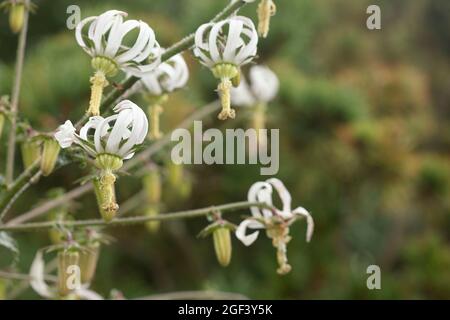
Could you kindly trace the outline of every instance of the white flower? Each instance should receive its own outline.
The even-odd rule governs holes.
[[[160,64],[155,70],[142,74],[139,82],[136,83],[135,90],[144,90],[154,96],[159,96],[163,94],[172,92],[177,89],[181,88],[186,85],[189,77],[189,72],[188,67],[182,55],[181,54],[177,54],[165,62]],[[165,50],[161,49],[161,53]]]
[[[84,19],[77,25],[75,34],[77,43],[92,57],[105,57],[113,61],[121,70],[134,74],[138,74],[151,71],[159,64],[159,57],[152,57],[155,59],[151,63],[145,64],[151,53],[156,48],[160,48],[155,36],[154,32],[144,21],[131,20],[123,21],[127,13],[116,10],[109,10],[98,16],[89,17]],[[135,28],[139,31],[133,45],[130,47],[123,45],[124,38],[129,36]]]
[[[210,23],[204,24],[198,28],[195,34],[195,42],[194,55],[199,59],[201,63],[211,68],[220,63],[228,63],[237,66],[243,65],[251,61],[256,54],[257,50],[258,36],[253,22],[248,18],[241,16],[235,16],[216,23]]]
[[[60,126],[55,134],[55,137],[59,143],[62,148],[66,148],[69,147],[75,142],[76,136],[75,134],[76,130],[71,121],[67,120],[64,124]]]
[[[309,242],[312,236],[314,228],[314,223],[312,218],[308,211],[301,206],[291,211],[291,196],[281,181],[275,178],[271,178],[264,182],[257,182],[252,185],[248,193],[248,201],[263,203],[273,207],[272,192],[274,187],[282,201],[283,207],[281,210],[275,208],[275,211],[267,209],[261,209],[257,207],[250,207],[252,217],[241,222],[236,231],[237,238],[243,242],[247,246],[251,245],[258,237],[259,231],[248,234],[246,234],[247,228],[252,229],[264,229],[272,221],[270,221],[273,217],[277,217],[288,224],[288,225],[295,221],[297,217],[301,216],[306,218],[307,222],[307,226],[306,241]]]
[[[82,127],[79,134],[76,133],[70,121],[66,121],[64,125],[60,126],[55,134],[55,137],[62,148],[66,148],[75,143],[82,147],[89,155],[95,158],[100,154],[108,154],[115,155],[123,159],[128,159],[133,156],[135,147],[144,141],[148,130],[148,119],[142,109],[132,102],[128,100],[124,100],[114,107],[115,114],[109,117],[105,118],[98,116],[91,117],[87,123]],[[88,134],[93,130],[93,134]]]
[[[45,281],[45,263],[43,257],[43,251],[39,250],[36,254],[31,266],[29,274],[30,278],[30,285],[36,293],[38,293],[41,297],[49,299],[54,299],[58,298],[57,292],[56,288],[50,287]],[[76,289],[71,293],[80,299],[87,300],[103,300],[103,297],[91,290],[89,290],[87,285],[83,285],[80,289]]]
[[[243,77],[239,86],[231,89],[231,100],[233,104],[240,106],[253,106],[258,103],[267,103],[274,99],[279,90],[279,81],[275,73],[265,66],[255,65],[257,66],[252,66],[249,72],[249,77],[250,85]]]

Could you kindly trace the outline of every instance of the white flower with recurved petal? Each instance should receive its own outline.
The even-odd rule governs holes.
[[[148,120],[146,115],[140,107],[128,100],[124,100],[114,107],[115,114],[106,118],[99,116],[91,117],[87,123],[83,126],[78,134],[69,119],[57,129],[55,137],[62,148],[70,147],[74,142],[81,147],[93,158],[97,158],[103,154],[113,155],[121,159],[128,159],[133,156],[135,147],[144,141],[148,130]],[[92,130],[94,134],[89,134]]]
[[[87,52],[92,58],[91,64],[95,70],[95,74],[91,79],[92,86],[91,98],[88,113],[91,115],[99,115],[99,108],[103,90],[108,84],[106,77],[115,75],[119,69],[128,73],[135,75],[140,75],[143,73],[152,71],[160,62],[160,56],[151,53],[159,52],[159,45],[155,37],[154,31],[143,21],[131,20],[123,21],[127,13],[116,10],[110,10],[100,15],[86,18],[77,25],[75,33],[77,42],[85,52]],[[130,48],[124,44],[125,38],[129,38],[133,33],[134,29],[139,31]]]
[[[208,23],[203,25],[198,28],[195,34],[195,43],[194,54],[202,64],[210,68],[216,78],[221,80],[218,89],[222,103],[222,111],[217,118],[222,120],[235,117],[235,111],[231,109],[230,98],[230,89],[233,83],[239,82],[240,71],[239,68],[248,63],[255,57],[257,50],[258,36],[253,22],[248,18],[240,16],[234,16],[230,18],[216,23]]]
[[[118,208],[115,198],[114,184],[116,180],[114,173],[120,169],[123,164],[123,160],[130,159],[134,154],[136,147],[144,142],[148,131],[148,120],[146,115],[140,107],[128,100],[123,100],[113,110],[117,113],[109,117],[105,118],[99,116],[91,117],[87,123],[82,127],[79,134],[76,133],[75,129],[70,121],[66,121],[65,125],[60,126],[55,134],[55,137],[63,149],[69,147],[74,143],[78,145],[87,152],[87,154],[95,159],[95,164],[100,171],[99,179],[94,179],[94,184],[101,213],[104,219],[108,221],[114,217]]]
[[[302,207],[298,207],[292,211],[291,206],[291,196],[281,181],[275,178],[271,178],[264,182],[257,182],[252,185],[248,193],[248,202],[264,203],[272,209],[253,207],[250,208],[253,217],[248,218],[241,222],[236,231],[236,237],[240,240],[247,246],[251,245],[258,237],[260,231],[255,231],[247,235],[247,229],[251,229],[255,230],[266,229],[267,236],[272,239],[273,246],[277,249],[277,258],[279,266],[278,273],[283,274],[287,273],[292,269],[287,262],[286,249],[286,244],[290,241],[289,230],[290,225],[295,222],[298,218],[302,217],[306,218],[307,225],[306,240],[308,243],[312,236],[314,228],[314,223],[312,218],[308,211]],[[283,206],[281,210],[274,207],[272,197],[273,188],[276,190],[282,202]]]

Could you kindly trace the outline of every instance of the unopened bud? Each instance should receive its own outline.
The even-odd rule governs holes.
[[[181,184],[183,180],[183,165],[181,164],[175,164],[174,162],[170,161],[169,161],[167,165],[168,175],[168,182],[171,188],[178,189]]]
[[[25,7],[23,3],[12,3],[10,8],[9,15],[9,21],[10,27],[13,33],[17,33],[21,31],[23,26],[24,22]]]
[[[5,116],[1,111],[0,114],[0,138],[1,138],[4,125],[5,120]]]
[[[232,251],[232,247],[230,234],[230,230],[224,227],[220,227],[213,231],[213,237],[214,247],[217,259],[220,264],[225,267],[229,265],[231,259]]]
[[[156,233],[159,229],[160,225],[160,221],[153,220],[151,221],[146,222],[146,226],[147,230],[151,233]],[[153,217],[157,215],[158,215],[158,211],[156,207],[157,206],[149,206],[146,210],[146,216],[149,217]]]
[[[53,171],[60,151],[60,146],[59,144],[55,139],[51,138],[45,138],[43,143],[43,147],[41,163],[41,170],[43,175],[46,176],[50,175]]]
[[[40,141],[39,141],[35,139],[31,139],[24,141],[21,145],[21,150],[22,158],[25,169],[29,168],[35,161],[39,159],[41,152],[41,150]]]
[[[58,252],[58,291],[59,295],[63,297],[68,295],[72,291],[81,288],[81,284],[79,262],[79,252],[71,249],[67,249]]]
[[[84,284],[90,284],[94,277],[96,269],[100,251],[100,244],[96,243],[88,246],[84,248],[80,252],[80,261],[81,283]]]
[[[241,77],[241,72],[239,69],[238,72],[236,76],[231,79],[232,84],[235,88],[239,86],[240,85]]]
[[[147,203],[151,205],[155,205],[159,203],[161,199],[162,188],[161,187],[161,177],[158,169],[156,168],[151,168],[148,173],[146,173],[143,179],[143,182],[146,198]]]

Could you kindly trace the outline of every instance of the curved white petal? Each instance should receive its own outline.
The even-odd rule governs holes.
[[[41,296],[47,298],[53,298],[54,294],[50,287],[46,284],[44,279],[45,271],[45,263],[43,257],[43,253],[40,249],[36,254],[31,266],[29,275],[30,277],[30,285],[33,289],[35,291]]]
[[[282,212],[280,212],[283,218],[290,218],[292,217],[291,208],[291,203],[292,199],[290,194],[284,185],[279,179],[275,178],[271,178],[266,181],[271,184],[275,189],[277,191],[282,202],[283,207]]]
[[[312,217],[308,211],[304,208],[303,207],[299,207],[292,211],[293,215],[294,214],[300,215],[305,217],[307,222],[307,226],[306,241],[309,242],[310,242],[311,239],[314,231],[314,221]]]
[[[55,139],[57,140],[61,147],[61,148],[65,148],[69,147],[75,142],[76,138],[75,134],[76,130],[71,121],[67,120],[63,125],[59,126],[59,127],[54,135]]]
[[[259,234],[259,231],[254,232],[247,235],[246,233],[247,229],[247,228],[254,229],[263,229],[264,225],[261,223],[255,220],[251,219],[245,219],[240,223],[235,232],[236,236],[244,245],[248,246],[252,244],[257,238]]]
[[[74,291],[74,294],[78,296],[80,299],[87,300],[104,300],[104,298],[100,295],[94,291],[90,290],[86,288],[84,288]]]
[[[262,199],[260,197],[261,190],[265,189],[266,188],[271,189],[271,185],[265,182],[255,182],[250,188],[248,192],[247,198],[249,202],[261,202]],[[257,218],[261,218],[262,217],[267,215],[265,214],[263,215],[258,207],[251,207],[250,209],[253,216]]]

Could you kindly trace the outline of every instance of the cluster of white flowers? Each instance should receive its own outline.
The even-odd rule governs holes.
[[[92,116],[78,132],[69,119],[60,126],[54,136],[62,148],[67,148],[75,144],[92,157],[101,174],[94,182],[101,213],[106,221],[112,220],[118,208],[115,197],[113,172],[119,170],[124,160],[132,158],[137,146],[143,143],[149,130],[149,123],[146,115],[142,109],[129,100],[120,101],[113,110],[115,114],[105,118],[101,116],[99,108],[103,89],[108,83],[105,77],[112,76],[119,70],[140,79],[125,95],[130,95],[138,91],[144,94],[150,104],[149,109],[151,136],[159,137],[159,115],[162,111],[161,103],[166,100],[166,95],[185,86],[189,77],[188,66],[180,53],[161,63],[161,57],[165,50],[159,46],[153,31],[145,22],[134,20],[123,20],[128,15],[123,11],[111,10],[97,16],[89,17],[81,21],[76,28],[76,41],[91,57],[95,74],[91,79],[92,86],[91,99],[88,113]],[[210,69],[215,77],[220,80],[218,90],[222,105],[218,119],[235,118],[235,112],[231,107],[231,103],[241,106],[264,106],[276,96],[279,88],[278,78],[268,67],[256,65],[250,68],[248,80],[241,76],[241,67],[251,62],[257,54],[258,32],[250,18],[234,15],[221,21],[203,24],[195,31],[193,53],[200,63]],[[311,215],[302,207],[291,210],[291,196],[280,180],[273,178],[263,182],[257,182],[249,190],[248,201],[263,204],[268,208],[251,207],[252,216],[241,222],[235,234],[247,247],[257,239],[260,229],[264,229],[276,248],[280,275],[290,271],[286,253],[286,245],[290,241],[289,228],[300,216],[307,219],[307,242],[311,238],[314,224]],[[268,17],[274,13],[275,7],[272,1],[261,0],[258,11],[260,20],[259,33],[265,38],[268,30]],[[32,282],[33,288],[48,297],[52,295],[42,280]],[[132,47],[124,46],[123,41],[134,29],[139,31]],[[273,206],[272,196],[273,188],[277,191],[284,207],[280,210]],[[39,255],[32,268],[33,274],[43,273]],[[224,266],[229,263],[230,249],[222,260]],[[247,229],[255,229],[253,233],[247,234]],[[264,114],[254,112],[260,119]],[[250,3],[255,0],[243,0]]]

